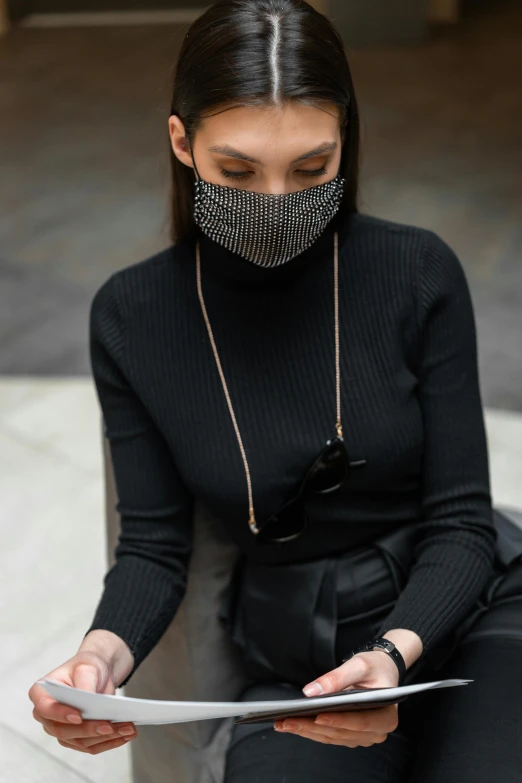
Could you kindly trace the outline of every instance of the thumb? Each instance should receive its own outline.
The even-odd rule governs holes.
[[[72,674],[72,679],[74,687],[91,692],[103,691],[105,684],[102,680],[101,673],[98,668],[93,664],[80,661],[74,668]]]
[[[314,696],[339,691],[355,685],[365,679],[368,671],[368,661],[362,655],[355,655],[340,666],[328,672],[302,688],[303,691],[306,696]]]

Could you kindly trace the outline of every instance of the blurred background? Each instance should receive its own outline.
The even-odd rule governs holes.
[[[6,717],[0,720],[1,781],[99,781],[130,782],[129,747],[92,757],[63,748],[32,719],[27,691],[33,682],[76,652],[94,611],[106,566],[101,427],[88,356],[88,309],[95,290],[115,270],[145,258],[169,244],[167,229],[168,148],[167,119],[173,66],[186,29],[204,8],[183,0],[0,0],[0,610],[0,675]],[[455,249],[465,269],[475,306],[482,394],[485,405],[494,503],[522,509],[522,8],[519,2],[500,0],[319,0],[313,4],[330,17],[346,42],[362,114],[362,182],[360,211],[432,229]]]

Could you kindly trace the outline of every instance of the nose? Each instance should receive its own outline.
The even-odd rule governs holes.
[[[285,195],[291,192],[287,187],[285,182],[280,180],[270,182],[267,186],[262,192],[268,195]]]

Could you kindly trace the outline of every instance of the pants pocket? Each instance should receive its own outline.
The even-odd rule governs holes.
[[[329,634],[335,623],[335,618],[332,614],[332,595],[331,582],[332,562],[330,558],[321,558],[310,561],[272,565],[246,561],[237,585],[239,593],[231,626],[233,639],[241,648],[246,670],[249,676],[258,681],[286,681],[300,687],[324,672],[317,665],[314,648],[319,636],[321,653],[330,648]]]
[[[336,665],[340,665],[343,658],[347,656],[354,647],[377,635],[378,629],[393,608],[401,590],[401,578],[392,560],[381,550],[375,547],[369,547],[349,563],[339,563],[339,567],[348,569],[340,572],[337,584],[338,596],[338,607],[336,649]]]

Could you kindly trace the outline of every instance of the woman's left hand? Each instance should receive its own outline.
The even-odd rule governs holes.
[[[321,713],[314,717],[299,717],[276,721],[273,726],[277,730],[286,731],[320,742],[355,748],[359,746],[367,747],[386,741],[388,733],[392,732],[398,727],[398,703],[379,708],[342,712],[333,712]],[[399,679],[399,673],[396,665],[389,655],[383,651],[376,650],[358,653],[340,666],[332,670],[313,682],[322,685],[322,693],[332,692],[362,687],[397,687]],[[306,695],[317,695],[312,692]]]

